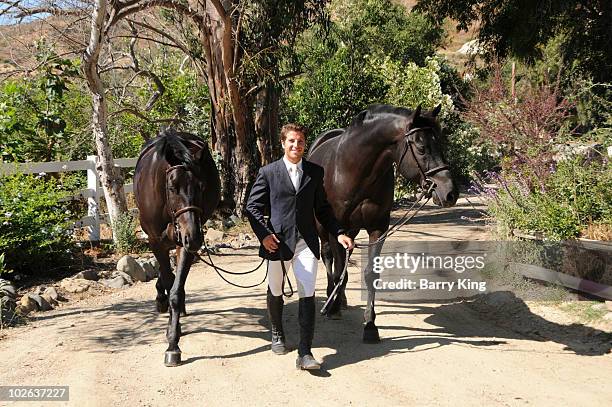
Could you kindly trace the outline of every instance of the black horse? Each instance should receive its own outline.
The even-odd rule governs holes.
[[[134,192],[140,216],[140,225],[149,238],[149,246],[160,264],[160,274],[156,284],[157,293],[156,302],[158,311],[162,313],[170,311],[166,336],[169,344],[165,354],[165,366],[177,366],[181,360],[181,352],[178,345],[181,334],[179,318],[181,312],[185,315],[185,282],[195,255],[203,243],[201,225],[210,217],[220,201],[220,186],[219,175],[207,145],[204,141],[188,133],[181,133],[168,129],[145,145],[137,162],[134,178]],[[176,247],[177,256],[176,279],[171,269],[169,251]]]
[[[430,112],[421,113],[420,106],[414,111],[403,108],[384,105],[374,105],[356,116],[348,128],[331,130],[324,133],[311,146],[308,159],[325,168],[324,184],[328,199],[340,224],[353,239],[362,228],[367,230],[370,243],[374,243],[388,230],[394,194],[394,162],[404,178],[419,183],[427,189],[429,182],[435,182],[434,203],[446,207],[454,205],[458,197],[458,191],[440,150],[440,127],[436,119],[440,111],[440,105]],[[364,342],[376,342],[380,340],[375,321],[376,316],[374,307],[375,293],[374,285],[375,275],[372,270],[373,257],[379,256],[384,240],[368,247],[368,264],[363,273],[368,291],[363,338]],[[328,298],[340,278],[345,262],[345,250],[319,226],[319,233],[322,243],[322,256],[328,276],[327,294]],[[346,298],[344,292],[347,281],[346,277],[338,295],[332,304],[328,314],[333,318],[339,316]]]

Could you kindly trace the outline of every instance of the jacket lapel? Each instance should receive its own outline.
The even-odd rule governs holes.
[[[310,181],[311,180],[309,163],[304,159],[302,159],[302,175],[299,187],[297,193],[299,194]]]

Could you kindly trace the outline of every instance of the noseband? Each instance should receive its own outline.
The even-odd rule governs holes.
[[[169,214],[172,219],[174,230],[175,244],[182,247],[182,240],[180,236],[180,229],[178,223],[178,218],[183,214],[190,211],[196,212],[198,215],[198,223],[200,222],[202,213],[202,209],[196,206],[188,206],[175,210],[171,208],[169,202],[170,192],[168,182],[168,176],[171,172],[180,168],[187,170],[187,167],[184,165],[176,165],[168,168],[165,173],[166,175],[166,201],[168,205],[168,210]],[[197,225],[200,227],[202,225]]]
[[[407,151],[410,150],[412,156],[418,168],[421,175],[423,190],[430,191],[435,191],[436,184],[430,177],[441,171],[449,169],[448,165],[443,165],[435,167],[426,171],[424,171],[417,158],[414,148],[415,141],[413,135],[417,132],[423,130],[433,130],[433,127],[419,127],[408,130],[404,135],[404,138],[406,142],[406,146],[398,164],[398,168],[400,167],[403,159]]]

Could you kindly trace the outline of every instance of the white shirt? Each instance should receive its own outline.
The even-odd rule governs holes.
[[[302,169],[302,159],[296,164],[291,163],[284,155],[283,157],[283,162],[284,162],[288,172],[291,180],[296,191],[300,188],[299,187],[303,170]]]

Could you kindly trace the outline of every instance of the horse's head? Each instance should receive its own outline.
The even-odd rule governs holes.
[[[433,199],[436,204],[445,207],[453,206],[457,201],[459,194],[448,167],[444,159],[439,145],[440,135],[440,127],[436,119],[442,106],[438,106],[430,112],[421,113],[420,105],[408,118],[408,123],[398,138],[394,156],[399,171],[405,178],[418,183],[425,189],[429,189],[433,184]]]
[[[203,185],[199,174],[197,165],[192,165],[188,162],[186,163],[173,165],[173,161],[168,161],[172,164],[166,170],[166,206],[172,219],[173,234],[175,242],[183,247],[190,252],[196,252],[202,247],[203,239],[201,228],[202,210],[202,202],[200,202],[203,191]],[[199,153],[196,153],[193,158],[196,162],[200,160]]]

